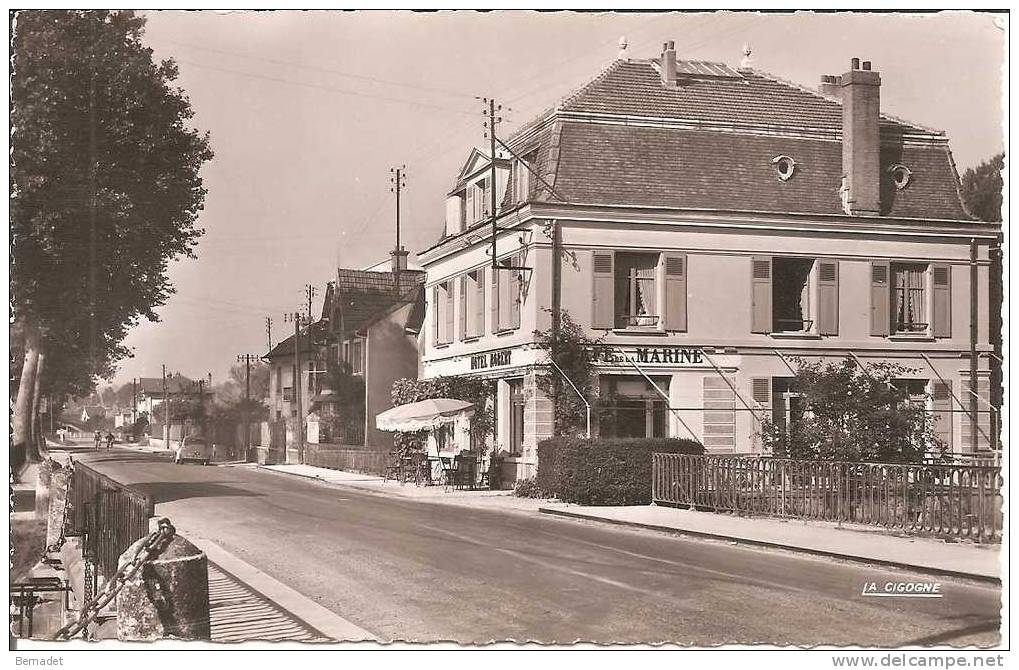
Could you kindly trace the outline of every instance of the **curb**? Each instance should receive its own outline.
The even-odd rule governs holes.
[[[586,514],[544,507],[539,507],[537,512],[548,515],[592,521],[609,524],[657,531],[675,535],[684,535],[707,539],[720,540],[742,544],[838,559],[860,564],[885,566],[941,576],[960,578],[1001,586],[1001,578],[992,576],[900,562],[797,546],[789,545],[743,537],[636,522],[613,519]]]
[[[421,501],[448,502],[448,498],[441,496],[417,496],[404,494],[396,488],[390,488],[383,490],[379,488],[359,486],[359,484],[374,480],[331,480],[315,475],[304,474],[277,470],[261,465],[255,465],[257,469],[280,475],[300,478],[307,480],[320,482],[325,484],[352,488],[364,493],[382,496],[394,496],[404,500]],[[512,491],[507,491],[488,495],[487,497],[496,498],[511,495]],[[399,482],[391,480],[395,486],[399,486]]]

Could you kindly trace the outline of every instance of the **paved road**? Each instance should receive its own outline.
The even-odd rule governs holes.
[[[103,471],[154,496],[157,514],[168,516],[186,533],[200,535],[381,638],[420,641],[451,640],[476,643],[498,640],[554,642],[672,642],[701,645],[736,643],[870,645],[995,644],[998,638],[1000,589],[943,578],[943,599],[866,598],[859,595],[865,582],[928,578],[897,571],[855,565],[531,514],[500,512],[386,497],[241,466],[211,467],[173,464],[157,456],[118,450],[88,457]]]

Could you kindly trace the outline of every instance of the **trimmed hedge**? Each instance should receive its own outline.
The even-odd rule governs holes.
[[[619,506],[649,504],[651,500],[652,470],[652,452],[700,455],[704,453],[703,445],[693,440],[665,438],[605,438],[593,439],[571,438],[551,438],[538,444],[538,464],[536,482],[539,489],[554,494],[560,501],[589,505]]]

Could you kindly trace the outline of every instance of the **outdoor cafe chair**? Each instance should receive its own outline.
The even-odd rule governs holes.
[[[477,461],[476,457],[469,455],[461,454],[454,457],[455,481],[456,487],[462,490],[469,486],[472,491],[475,487],[475,482],[477,466]]]

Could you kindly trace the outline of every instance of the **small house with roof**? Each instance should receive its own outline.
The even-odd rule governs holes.
[[[350,441],[373,449],[388,450],[392,448],[392,434],[377,430],[374,420],[376,415],[392,407],[391,394],[394,381],[403,378],[417,378],[419,374],[419,340],[424,319],[424,271],[407,269],[406,252],[394,253],[394,264],[390,271],[338,269],[336,279],[327,289],[326,306],[330,313],[329,322],[335,348],[334,358],[348,377],[361,402],[351,397],[342,410],[358,417],[361,435],[350,426]]]
[[[407,268],[406,251],[394,255],[394,263],[389,271],[338,268],[335,280],[327,284],[320,318],[310,326],[311,338],[305,330],[299,339],[301,406],[307,439],[312,442],[323,442],[388,451],[392,448],[392,435],[375,429],[374,415],[392,407],[391,392],[394,381],[401,378],[417,378],[419,373],[419,338],[424,316],[423,271]],[[291,424],[297,420],[298,407],[295,385],[295,336],[291,335],[275,346],[264,358],[270,366],[270,419]],[[292,428],[287,429],[288,446],[296,439]],[[298,458],[297,452],[290,446],[287,459]]]
[[[604,436],[695,438],[711,453],[759,452],[758,429],[765,418],[780,425],[797,411],[789,357],[899,363],[915,370],[905,382],[926,396],[940,438],[957,454],[991,449],[993,408],[989,402],[989,253],[999,243],[1000,226],[977,221],[965,210],[948,140],[943,132],[881,113],[881,75],[857,58],[843,75],[824,75],[817,89],[795,84],[749,66],[679,59],[671,42],[657,58],[630,59],[625,52],[592,80],[505,139],[506,156],[489,157],[474,150],[448,193],[445,230],[439,242],[420,253],[427,303],[421,376],[474,375],[497,380],[495,447],[512,455],[507,461],[520,477],[534,474],[537,442],[552,434],[552,406],[535,384],[535,375],[551,373],[533,332],[551,327],[551,308],[557,304],[602,345],[597,366],[599,404],[593,431]],[[498,190],[494,221],[485,204],[490,181]]]

